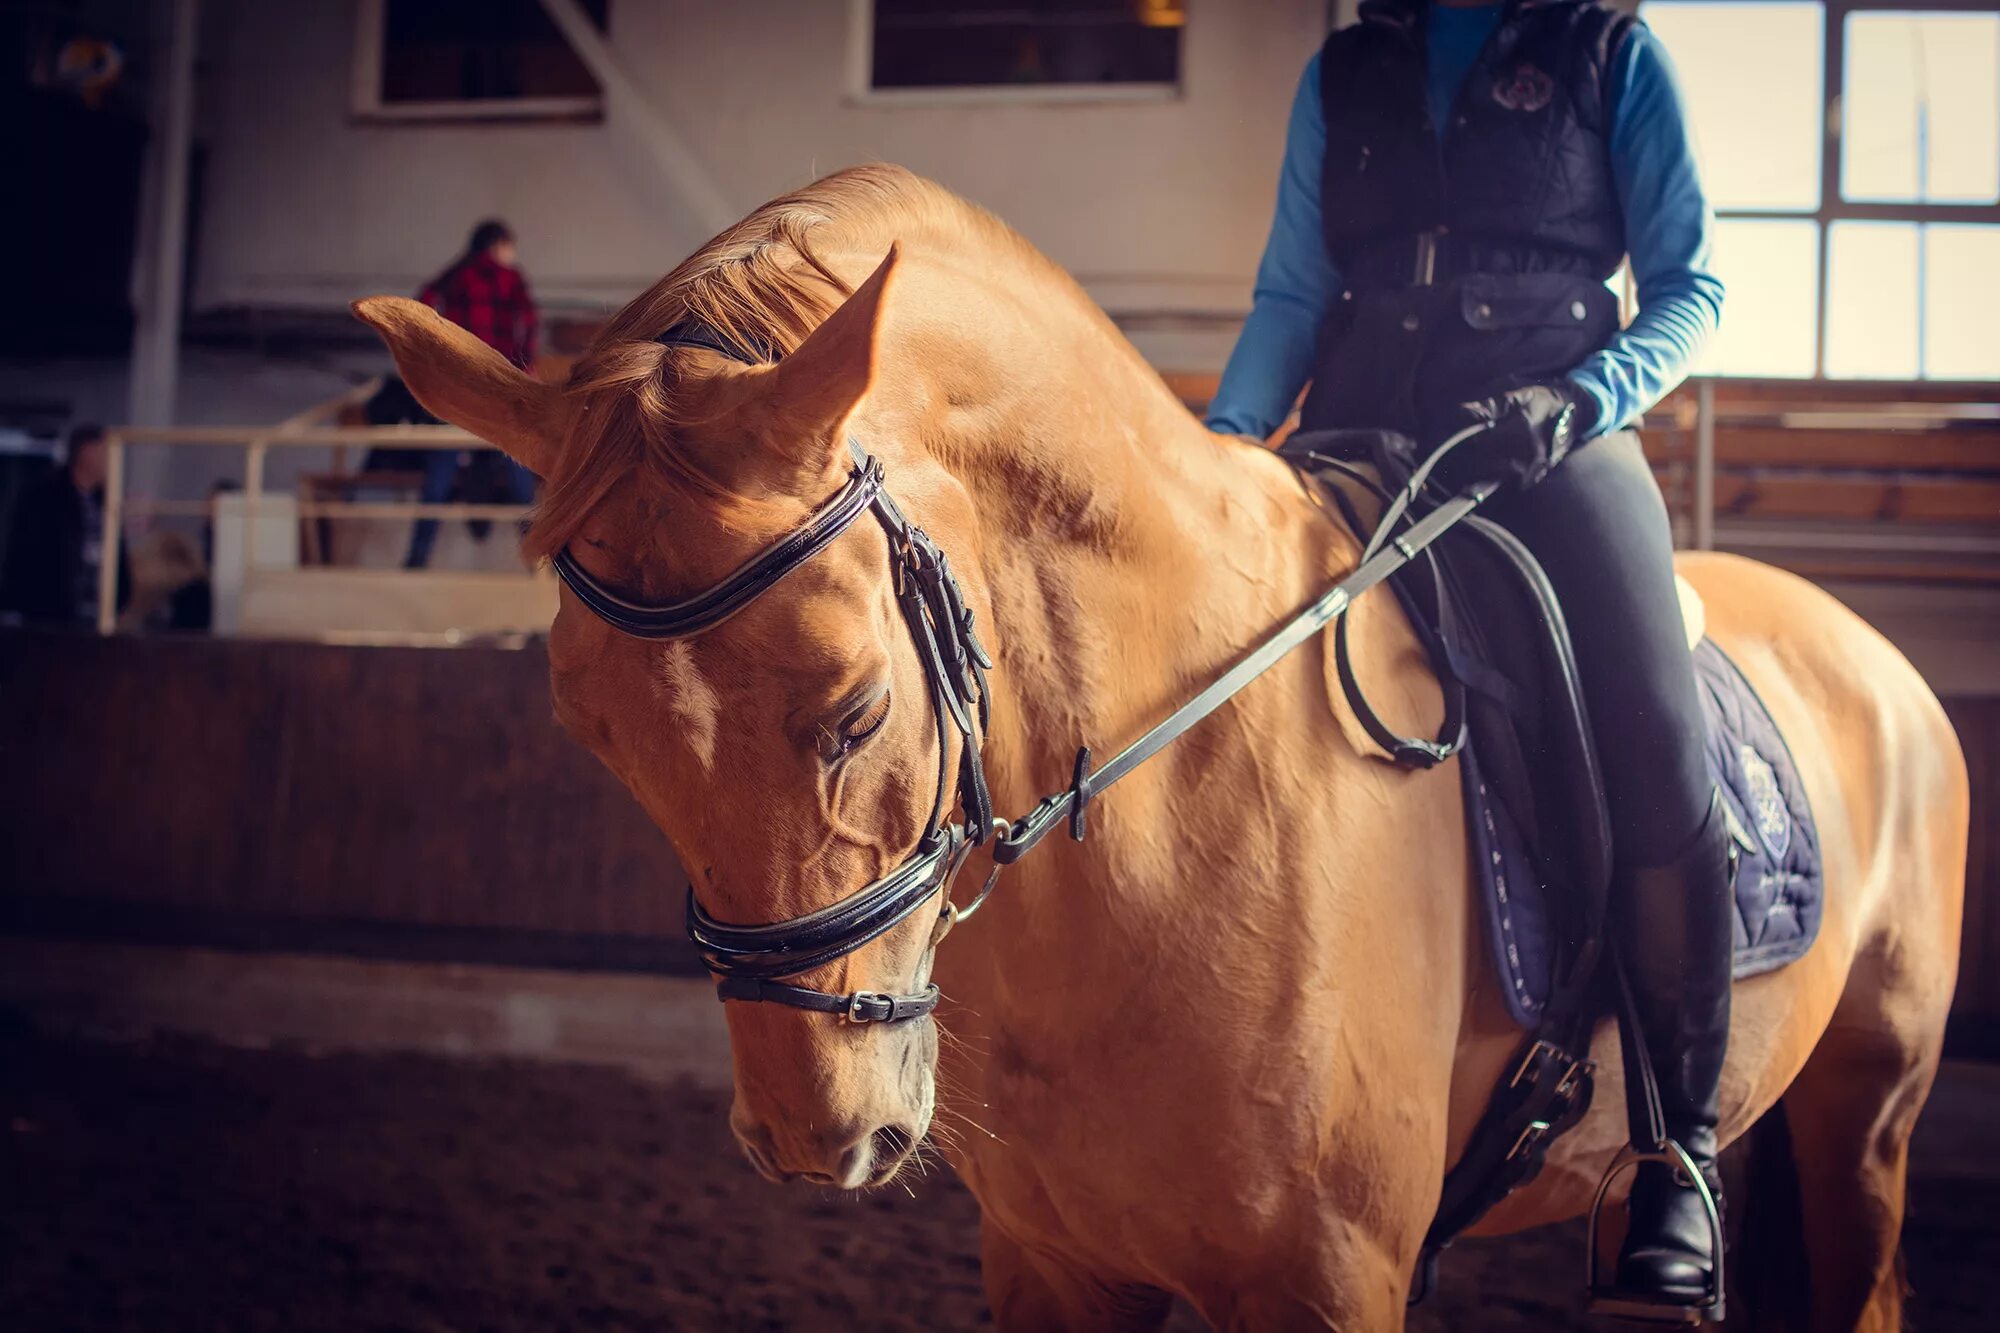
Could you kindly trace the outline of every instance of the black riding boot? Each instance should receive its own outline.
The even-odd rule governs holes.
[[[1628,972],[1659,1091],[1666,1132],[1692,1156],[1720,1208],[1722,1187],[1716,1170],[1719,1079],[1727,1046],[1733,952],[1733,860],[1728,821],[1718,792],[1701,831],[1672,864],[1624,871],[1615,906],[1622,957]],[[1614,1283],[1622,1294],[1690,1308],[1704,1300],[1715,1263],[1710,1222],[1697,1192],[1668,1165],[1648,1162],[1637,1168],[1628,1208],[1629,1226]]]

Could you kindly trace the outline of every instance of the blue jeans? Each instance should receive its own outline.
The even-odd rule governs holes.
[[[443,502],[451,497],[459,475],[462,455],[460,451],[436,450],[427,455],[420,497],[425,504]],[[421,569],[427,566],[437,534],[438,519],[425,518],[417,520],[404,564],[405,569]],[[537,478],[528,469],[509,459],[506,466],[507,488],[510,502],[523,505],[532,504],[536,496]]]

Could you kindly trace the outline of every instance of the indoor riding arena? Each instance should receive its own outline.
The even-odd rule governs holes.
[[[0,316],[0,1330],[105,1330],[1577,1330],[1634,1326],[1975,1333],[2000,1317],[2000,2],[1940,0],[34,0],[1,7]]]

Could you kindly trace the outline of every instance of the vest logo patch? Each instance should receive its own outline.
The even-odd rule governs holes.
[[[1506,109],[1527,113],[1538,111],[1550,104],[1554,93],[1554,82],[1550,75],[1533,65],[1522,63],[1509,72],[1495,79],[1492,95],[1495,101]]]

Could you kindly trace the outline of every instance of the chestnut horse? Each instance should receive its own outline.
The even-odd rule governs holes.
[[[775,1004],[729,1003],[736,1136],[763,1175],[853,1186],[885,1182],[932,1132],[982,1204],[984,1279],[1002,1328],[1155,1328],[1178,1296],[1219,1328],[1398,1329],[1438,1189],[1520,1038],[1504,1013],[1471,896],[1458,774],[1400,771],[1373,754],[1315,640],[1095,803],[1088,840],[1054,839],[1005,873],[989,905],[934,951],[946,1002],[933,1018],[863,1025]],[[530,549],[566,547],[595,580],[654,604],[709,587],[798,525],[847,478],[850,436],[883,462],[894,500],[949,555],[995,660],[984,755],[996,806],[1012,816],[1067,780],[1077,745],[1121,746],[1189,697],[1354,564],[1358,546],[1270,451],[1206,431],[1070,278],[992,216],[899,169],[848,170],[755,211],[617,314],[561,387],[539,384],[421,305],[387,296],[358,303],[421,402],[549,479]],[[1810,1282],[1794,1292],[1793,1327],[1894,1329],[1907,1140],[1933,1080],[1955,975],[1968,821],[1966,769],[1945,715],[1914,669],[1875,630],[1807,582],[1746,560],[1704,553],[1680,565],[1705,600],[1708,632],[1743,668],[1786,732],[1821,826],[1828,897],[1819,940],[1799,963],[1739,985],[1724,1096],[1727,1140],[1783,1107]],[[917,657],[893,598],[883,529],[864,520],[712,631],[662,644],[621,635],[566,593],[548,640],[555,716],[620,778],[671,840],[708,915],[740,924],[785,920],[834,903],[908,858],[934,800],[940,741]],[[1535,1181],[1489,1216],[1481,1231],[1504,1232],[1578,1215],[1624,1136],[1621,1099],[1609,1090]],[[1351,611],[1356,670],[1407,731],[1436,725],[1440,696],[1394,597],[1373,594]],[[930,975],[932,914],[920,912],[860,950],[797,980],[822,991],[907,990]],[[762,365],[654,339],[691,319]],[[1600,1087],[1619,1088],[1616,1041],[1599,1033]],[[963,872],[976,885],[991,863],[982,849]]]

